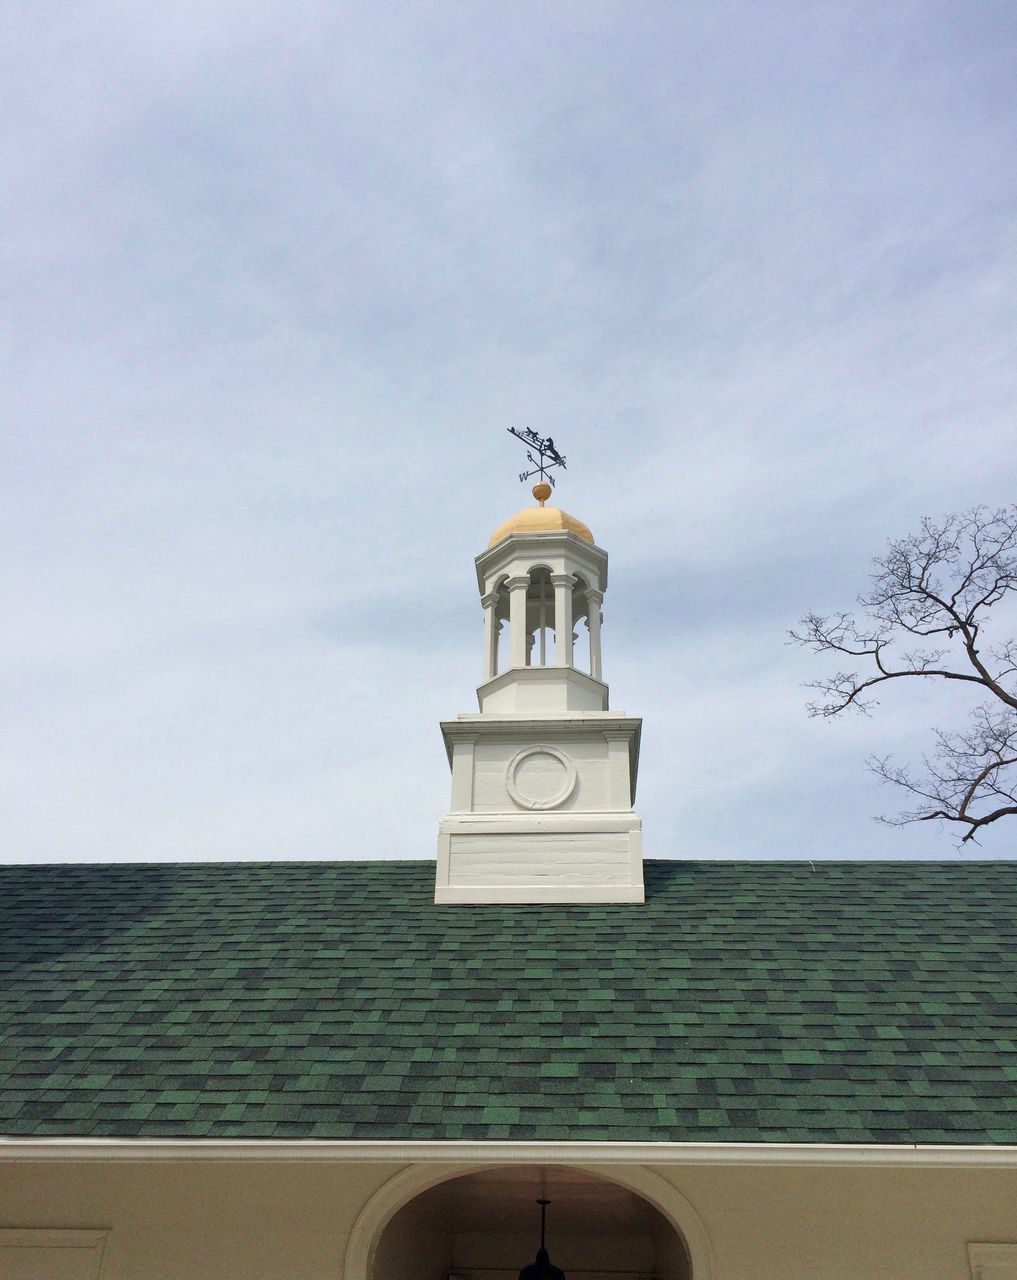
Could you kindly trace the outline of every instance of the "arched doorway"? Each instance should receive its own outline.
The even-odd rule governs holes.
[[[533,1261],[539,1241],[539,1196],[549,1199],[547,1244],[552,1261],[572,1280],[693,1280],[689,1247],[673,1223],[647,1199],[629,1187],[572,1167],[503,1166],[450,1176],[407,1200],[386,1222],[375,1239],[368,1280],[516,1280],[521,1267]]]

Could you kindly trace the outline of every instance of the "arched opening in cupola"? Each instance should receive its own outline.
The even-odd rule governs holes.
[[[540,1199],[548,1199],[546,1243],[551,1262],[570,1280],[693,1280],[689,1248],[677,1226],[658,1207],[629,1187],[585,1171],[566,1167],[506,1166],[455,1176],[423,1190],[390,1217],[377,1238],[368,1280],[516,1280],[522,1268],[533,1262],[540,1242]]]
[[[592,672],[589,624],[588,620],[590,607],[587,592],[589,585],[581,575],[576,575],[572,593],[573,619],[573,662],[576,669],[589,673]]]
[[[531,567],[526,597],[527,666],[545,666],[554,664],[555,596],[550,569],[545,565]]]
[[[496,583],[492,590],[493,606],[493,632],[490,640],[493,651],[489,663],[491,677],[509,666],[509,612],[510,606],[509,593],[506,587],[507,575],[503,575]]]

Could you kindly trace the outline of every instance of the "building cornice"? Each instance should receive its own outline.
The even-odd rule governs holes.
[[[607,1164],[778,1167],[1017,1168],[1017,1146],[731,1143],[432,1141],[351,1141],[264,1139],[228,1140],[224,1139],[0,1137],[0,1161],[260,1161],[437,1163],[470,1161],[491,1164]]]

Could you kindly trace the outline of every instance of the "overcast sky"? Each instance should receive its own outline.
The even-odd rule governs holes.
[[[589,524],[612,559],[603,644],[613,707],[645,717],[638,808],[648,857],[958,857],[951,834],[927,825],[897,832],[871,820],[899,803],[864,770],[870,752],[919,757],[931,726],[961,714],[965,699],[894,688],[871,720],[823,723],[805,717],[803,681],[829,667],[784,643],[801,612],[850,606],[887,538],[912,532],[922,515],[1015,501],[1016,7],[1012,1],[722,0],[405,3],[11,0],[1,10],[4,521],[0,853],[4,861],[431,857],[450,787],[437,721],[474,708],[483,634],[472,561],[496,525],[529,500],[509,425],[551,433],[569,458],[555,500]],[[1017,854],[1017,827],[987,834],[980,856]]]

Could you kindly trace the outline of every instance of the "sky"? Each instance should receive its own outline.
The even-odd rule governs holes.
[[[612,706],[645,718],[637,805],[649,858],[972,858],[934,825],[892,829],[872,820],[902,803],[865,770],[869,754],[919,759],[933,725],[960,721],[969,702],[952,690],[892,688],[869,720],[809,720],[803,683],[831,666],[785,643],[801,613],[851,607],[888,539],[915,531],[922,516],[1015,501],[1017,9],[1010,0],[827,0],[411,2],[9,0],[0,13],[0,227],[4,622],[0,630],[0,861],[432,857],[450,786],[438,720],[476,709],[483,627],[472,561],[496,525],[529,501],[511,425],[553,435],[568,460],[555,500],[588,524],[611,558],[602,643]],[[1017,825],[997,824],[976,856],[1017,857]]]

